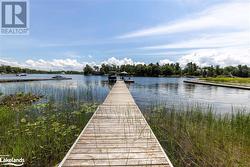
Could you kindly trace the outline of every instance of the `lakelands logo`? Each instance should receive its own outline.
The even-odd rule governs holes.
[[[29,32],[29,1],[27,0],[0,0],[1,4],[1,35],[27,35]]]
[[[3,166],[1,165],[6,166],[23,166],[25,161],[24,160],[23,158],[15,158],[11,157],[8,155],[0,155],[0,166]]]

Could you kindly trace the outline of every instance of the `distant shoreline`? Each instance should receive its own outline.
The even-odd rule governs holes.
[[[51,78],[43,78],[39,79],[41,78],[37,79],[27,79],[22,78],[18,79],[0,79],[0,83],[16,82],[26,82],[37,81],[41,81],[56,80],[70,80],[73,78],[63,78],[59,79]]]

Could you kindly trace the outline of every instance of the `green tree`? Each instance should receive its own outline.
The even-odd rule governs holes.
[[[175,70],[174,74],[177,75],[181,75],[182,71],[179,63],[176,63],[175,66]]]
[[[221,69],[219,65],[216,65],[215,70],[215,75],[222,75],[223,71],[223,69]]]
[[[173,75],[174,73],[174,68],[168,64],[166,64],[162,66],[161,69],[163,75],[166,76]]]
[[[94,71],[92,67],[87,64],[84,68],[83,72],[84,70],[84,75],[88,75],[93,74]]]

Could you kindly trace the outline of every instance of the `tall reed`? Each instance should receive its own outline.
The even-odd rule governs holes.
[[[243,110],[244,109],[226,114],[219,114],[214,112],[211,106],[205,108],[200,105],[191,105],[187,107],[166,107],[163,105],[157,105],[152,107],[144,113],[147,120],[160,142],[170,159],[175,166],[218,166],[250,166],[250,113]]]

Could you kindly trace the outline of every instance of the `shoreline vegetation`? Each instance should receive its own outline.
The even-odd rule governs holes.
[[[19,73],[38,74],[73,74],[96,75],[107,75],[114,72],[119,73],[125,71],[130,75],[133,76],[157,77],[181,76],[194,77],[201,77],[205,78],[210,77],[216,77],[221,76],[235,78],[233,77],[238,77],[245,78],[250,77],[250,68],[246,65],[231,66],[221,67],[217,65],[215,66],[211,66],[201,67],[196,64],[192,62],[190,62],[185,65],[185,67],[181,67],[179,63],[174,63],[161,65],[158,63],[155,64],[151,63],[150,64],[124,65],[117,66],[117,65],[102,64],[101,66],[91,66],[87,64],[83,69],[83,71],[66,71],[62,70],[58,71],[50,71],[30,69],[26,68],[14,67],[3,65],[0,66],[0,74],[15,74]]]
[[[150,126],[167,154],[174,166],[219,166],[249,166],[250,162],[250,113],[245,111],[242,109],[224,115],[213,112],[212,107],[204,108],[198,105],[192,105],[184,109],[173,107],[168,108],[163,105],[157,105],[152,107],[145,112],[144,115]]]
[[[245,86],[250,87],[250,78],[241,78],[233,77],[235,78],[223,77],[209,77],[207,78],[199,78],[199,80],[206,82],[216,83],[221,84],[236,85],[237,86]]]
[[[150,126],[166,152],[174,166],[243,166],[247,166],[250,162],[250,113],[243,108],[226,114],[220,114],[213,112],[213,108],[209,106],[195,104],[191,104],[187,106],[167,106],[163,104],[156,104],[144,110],[143,113]],[[14,95],[4,95],[0,96],[0,155],[8,154],[16,158],[24,157],[26,166],[53,166],[59,163],[65,155],[90,118],[98,105],[94,103],[82,103],[70,97],[62,103],[56,102],[52,99],[45,102],[40,102],[44,96],[30,94],[18,93]]]
[[[67,152],[90,118],[97,107],[97,104],[91,103],[82,103],[70,98],[66,102],[60,103],[50,100],[44,103],[39,103],[42,97],[40,96],[30,94],[16,93],[18,94],[0,97],[0,155],[5,155],[7,154],[14,158],[23,158],[25,161],[25,166],[54,166],[60,162]]]
[[[185,65],[185,67],[181,67],[179,63],[174,63],[161,65],[158,63],[154,64],[152,63],[145,65],[147,64],[128,65],[130,64],[118,66],[114,65],[102,64],[101,67],[97,66],[91,67],[90,65],[86,65],[83,70],[85,75],[90,75],[101,74],[99,75],[109,74],[114,72],[119,73],[125,71],[130,75],[134,76],[155,77],[177,76],[198,77],[215,77],[219,76],[234,77],[250,77],[250,68],[246,65],[231,66],[221,67],[217,65],[218,66],[211,66],[201,67],[194,63],[190,62]]]
[[[49,70],[51,71],[41,70],[26,68],[17,67],[5,65],[0,65],[0,75],[3,74],[17,74],[21,73],[34,74],[63,74],[61,73],[68,74],[83,74],[83,71],[69,71],[61,70],[55,71]]]

